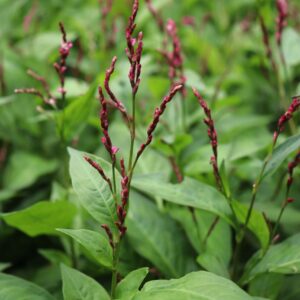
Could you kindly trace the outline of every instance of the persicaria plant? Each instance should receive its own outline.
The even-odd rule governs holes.
[[[297,112],[300,108],[300,98],[297,94],[298,68],[293,68],[297,58],[289,58],[288,44],[296,31],[289,36],[289,19],[297,24],[287,0],[278,0],[272,6],[272,32],[266,6],[260,4],[239,20],[214,18],[213,12],[205,14],[198,11],[199,6],[216,8],[215,1],[202,1],[206,4],[170,2],[189,15],[169,15],[163,1],[119,1],[97,1],[98,26],[103,42],[84,45],[88,41],[97,41],[99,36],[91,31],[83,37],[70,32],[81,27],[81,22],[72,27],[66,18],[59,25],[61,38],[59,48],[49,55],[54,76],[45,76],[43,69],[26,71],[31,80],[29,87],[15,89],[15,93],[29,99],[40,115],[30,118],[31,132],[36,138],[40,132],[41,145],[34,145],[33,152],[43,148],[45,159],[16,149],[9,155],[11,144],[0,143],[0,168],[4,167],[4,192],[0,196],[3,206],[2,219],[8,235],[15,228],[35,240],[38,258],[25,264],[18,261],[0,263],[0,299],[73,300],[220,300],[299,299],[298,280],[300,275],[299,192],[300,138]],[[255,37],[259,50],[252,46],[234,47],[248,35]],[[40,4],[36,0],[26,17],[26,33],[30,28],[30,23]],[[262,105],[263,99],[273,97],[269,107]],[[101,61],[99,74],[98,65],[88,61],[92,58]],[[225,41],[218,39],[233,27]],[[121,11],[130,2],[130,14]],[[199,18],[189,9],[189,5],[201,14]],[[15,206],[10,203],[11,198],[22,204]],[[222,64],[220,53],[228,60]],[[40,201],[42,197],[49,197],[50,201]],[[254,91],[247,95],[253,83]],[[243,69],[252,71],[241,75]],[[226,4],[232,11],[236,7]],[[0,77],[3,86],[5,76]]]

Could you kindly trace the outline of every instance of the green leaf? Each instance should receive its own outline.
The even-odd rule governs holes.
[[[212,272],[217,275],[228,278],[230,278],[230,276],[227,267],[224,262],[218,257],[208,251],[207,251],[203,253],[202,253],[198,256],[197,261],[202,267],[208,271]]]
[[[85,153],[69,148],[70,160],[70,173],[73,187],[79,198],[81,205],[90,213],[93,218],[101,224],[107,224],[112,230],[116,230],[115,222],[117,218],[115,204],[112,194],[108,185],[93,167],[84,160]],[[111,173],[111,165],[107,162],[95,156],[89,155],[93,160],[100,164],[108,177]]]
[[[182,183],[176,184],[166,183],[155,179],[154,176],[137,176],[133,178],[132,186],[155,197],[160,197],[169,202],[201,209],[218,215],[231,223],[230,216],[231,213],[230,208],[224,196],[212,187],[196,180],[186,177]]]
[[[0,274],[0,299],[11,300],[55,300],[47,291],[40,287],[30,282],[17,277],[1,273]]]
[[[292,300],[299,300],[300,298],[300,287],[299,285],[300,275],[296,275],[292,276],[284,276],[283,280],[281,284],[282,288],[280,292],[280,294],[277,299]]]
[[[276,171],[287,157],[293,152],[300,148],[300,135],[296,135],[289,138],[284,142],[277,147],[274,151],[271,159],[267,165],[265,171],[264,176],[266,176],[270,175]]]
[[[248,295],[233,282],[229,280],[211,273],[200,271],[190,273],[180,279],[162,280],[153,281],[146,283],[141,292],[136,295],[133,300],[172,300],[176,299],[185,300],[249,300],[253,299]]]
[[[283,284],[284,280],[284,275],[280,274],[270,273],[266,273],[268,274],[263,274],[258,276],[253,280],[250,282],[248,291],[252,295],[258,296],[261,297],[265,297],[269,299],[281,299],[283,298],[278,298],[278,294],[279,294]]]
[[[15,152],[10,156],[8,165],[5,170],[4,177],[4,188],[10,190],[19,190],[28,187],[34,183],[42,176],[51,173],[55,171],[57,167],[57,161],[43,158],[33,154],[25,152]]]
[[[154,204],[140,195],[132,191],[131,193],[129,213],[126,220],[128,228],[128,236],[133,247],[139,254],[149,260],[164,274],[169,277],[179,277],[185,274],[195,268],[193,258],[187,250],[188,243],[178,225],[166,214],[161,213]]]
[[[0,215],[4,220],[7,224],[20,230],[32,237],[44,234],[58,235],[56,229],[58,227],[66,227],[70,225],[76,213],[76,207],[72,204],[68,202],[64,201],[48,202],[50,201],[41,201],[25,209],[18,211],[9,213],[5,213]]]
[[[219,161],[233,162],[252,155],[257,152],[265,148],[270,144],[268,140],[269,134],[267,130],[260,129],[260,131],[255,130],[248,132],[244,132],[239,136],[234,138],[230,135],[231,142],[226,144],[220,144],[218,150],[218,157]],[[212,168],[208,159],[211,155],[211,145],[207,144],[202,146],[197,150],[193,153],[192,158],[190,158],[185,167],[187,173],[193,175],[198,175],[200,170],[203,172],[212,172]]]
[[[196,260],[207,270],[222,276],[228,272],[223,270],[227,267],[231,258],[231,231],[229,225],[224,220],[220,219],[215,227],[208,240],[205,249],[204,248],[203,242],[211,225],[215,221],[216,216],[208,212],[196,209],[193,212],[188,208],[180,206],[170,205],[168,211],[174,219],[178,221],[184,229],[187,236],[196,251],[200,254],[201,258]],[[222,273],[216,272],[216,262],[220,262],[219,270],[222,269]],[[212,260],[207,260],[208,256],[212,256]],[[212,265],[208,264],[212,261]]]
[[[109,300],[111,299],[105,289],[98,283],[90,277],[74,269],[68,267],[62,264],[61,268],[63,284],[63,290],[64,300],[93,300],[98,299],[105,300]]]
[[[242,282],[247,283],[259,274],[268,273],[293,274],[300,274],[300,234],[296,234],[277,245],[271,246],[263,258],[259,260],[259,262],[252,267],[247,269]],[[250,262],[257,260],[260,255],[260,251],[253,256],[248,265],[250,266],[254,265]]]
[[[97,262],[106,267],[111,268],[112,266],[113,255],[112,254],[112,249],[106,236],[104,233],[102,234],[98,232],[84,229],[57,229],[58,231],[63,233],[71,237],[87,250]]]
[[[116,294],[116,298],[118,299],[131,300],[135,295],[138,291],[143,281],[147,275],[150,269],[146,268],[141,268],[131,272],[117,285]]]
[[[248,229],[257,237],[260,243],[262,248],[265,249],[268,247],[269,243],[270,235],[270,231],[267,223],[262,213],[254,209],[253,208],[251,215],[248,225]],[[236,215],[240,223],[244,224],[246,220],[247,213],[249,208],[247,205],[240,203],[236,201],[233,201],[233,207]]]

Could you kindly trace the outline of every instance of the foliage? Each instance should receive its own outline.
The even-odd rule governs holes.
[[[71,300],[113,299],[117,300],[220,299],[282,299],[295,300],[300,298],[298,283],[300,274],[299,193],[300,137],[299,133],[300,83],[300,6],[297,0],[198,1],[152,0],[51,1],[27,0],[14,1],[2,0],[0,4],[0,245],[0,299]]]

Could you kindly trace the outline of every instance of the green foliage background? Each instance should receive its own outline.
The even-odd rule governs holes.
[[[74,278],[73,285],[66,279],[63,289],[65,299],[77,299],[70,291],[80,283],[87,281],[99,299],[106,299],[107,293],[93,281],[70,267],[76,268],[101,283],[108,290],[111,259],[110,247],[97,221],[102,218],[103,210],[94,205],[99,194],[88,194],[95,188],[90,178],[96,178],[97,174],[85,166],[80,152],[71,149],[71,170],[73,189],[69,174],[69,154],[65,151],[67,146],[108,159],[100,140],[98,113],[99,105],[96,96],[97,86],[102,83],[113,56],[119,57],[112,80],[112,88],[130,111],[130,86],[127,78],[129,66],[125,53],[124,29],[131,10],[131,0],[115,0],[107,20],[109,29],[104,33],[101,28],[101,9],[97,0],[72,0],[58,1],[0,0],[0,178],[0,270],[0,292],[7,285],[18,285],[22,294],[22,280],[4,276],[5,273],[25,279],[44,288],[26,287],[40,299],[62,299],[61,278]],[[296,0],[289,0],[291,14],[283,34],[282,49],[287,69],[282,67],[275,39],[276,18],[277,14],[275,1],[233,0],[227,1],[213,0],[153,1],[165,20],[171,18],[176,20],[184,54],[184,68],[187,79],[187,130],[183,130],[179,97],[169,106],[152,145],[138,165],[127,222],[128,233],[121,251],[120,272],[123,277],[137,268],[150,267],[153,271],[146,280],[180,278],[176,284],[191,288],[181,282],[211,282],[202,273],[183,275],[196,270],[206,270],[226,278],[229,274],[233,240],[229,208],[223,196],[214,189],[214,179],[210,163],[211,149],[203,121],[203,114],[189,88],[196,87],[211,106],[218,133],[220,162],[225,161],[224,174],[234,196],[236,210],[240,221],[245,220],[245,211],[251,196],[251,189],[270,146],[277,121],[291,97],[300,94],[300,3]],[[281,241],[286,244],[276,245],[255,268],[241,272],[240,282],[250,295],[270,299],[296,300],[300,298],[299,282],[300,274],[290,277],[290,273],[299,273],[300,260],[299,253],[300,204],[296,201],[287,208],[280,226]],[[242,251],[241,268],[259,248],[267,247],[269,236],[268,226],[261,212],[272,222],[276,220],[284,194],[287,165],[300,145],[299,130],[299,116],[295,115],[295,129],[287,128],[278,141],[284,147],[275,154],[259,192],[254,215],[249,224],[249,235]],[[163,37],[145,4],[142,0],[136,22],[138,31],[144,32],[144,45],[142,77],[137,103],[137,141],[145,141],[147,127],[152,118],[153,112],[169,89],[168,68],[158,50],[162,47]],[[42,104],[35,96],[14,94],[14,89],[28,87],[41,88],[26,72],[30,68],[47,79],[54,94],[58,97],[59,80],[52,64],[58,59],[61,36],[57,25],[61,20],[64,24],[69,37],[74,44],[68,63],[68,71],[66,80],[67,102],[64,118],[65,144],[61,143],[55,125],[62,117],[52,111],[37,112],[36,107]],[[269,32],[271,44],[285,91],[285,104],[280,99],[277,80],[265,52],[257,14],[264,16]],[[110,115],[110,135],[125,159],[129,150],[129,135],[119,114],[112,111]],[[135,299],[175,299],[172,282],[150,282]],[[202,248],[199,236],[203,238],[215,214],[223,218],[209,240],[206,253]],[[169,159],[174,158],[187,179],[178,186]],[[299,170],[295,170],[292,197],[299,200]],[[113,19],[117,29],[115,45],[108,47],[107,42],[111,35]],[[146,270],[142,269],[136,276],[138,287],[143,281]],[[251,299],[234,285],[232,292],[242,294],[238,299]],[[185,16],[193,17],[194,25],[184,25]],[[216,286],[231,284],[218,276]],[[188,207],[195,207],[196,227]],[[101,246],[94,244],[95,240],[102,241]],[[161,288],[163,294],[154,295]],[[60,263],[64,263],[61,276]]]

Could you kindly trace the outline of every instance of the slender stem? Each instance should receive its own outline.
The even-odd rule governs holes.
[[[274,142],[273,144],[270,153],[267,157],[264,163],[258,178],[257,179],[253,186],[252,191],[252,196],[251,201],[247,214],[243,228],[244,232],[247,227],[250,220],[254,205],[257,195],[258,189],[263,179],[264,174],[267,166],[272,156],[274,148]]]
[[[276,199],[281,189],[284,182],[284,179],[286,175],[286,171],[282,173],[279,177],[275,187],[274,191],[271,196],[269,201],[272,202],[274,202]]]
[[[274,151],[275,143],[273,143],[269,153],[264,163],[257,179],[255,183],[253,184],[251,201],[247,213],[244,224],[241,226],[237,234],[236,242],[237,242],[233,257],[233,277],[234,279],[237,273],[238,262],[241,249],[242,242],[243,242],[248,225],[251,218],[252,213],[256,199],[258,190],[263,179],[264,174],[267,166],[269,162],[272,157],[273,151]]]
[[[289,193],[290,191],[290,187],[287,187],[285,195],[285,198],[281,206],[281,209],[277,219],[275,223],[275,225],[272,231],[272,232],[269,245],[271,244],[275,236],[281,220],[283,213],[285,209],[288,204]]]
[[[115,158],[112,164],[112,171],[113,187],[113,191],[114,197],[116,200],[116,171],[115,173],[116,165],[116,160]]]
[[[115,298],[115,294],[117,283],[117,278],[118,272],[117,268],[119,261],[120,250],[121,240],[119,239],[116,243],[114,248],[113,251],[113,264],[112,273],[111,290],[111,298],[113,299]]]
[[[66,103],[65,93],[62,93],[61,102],[62,103],[61,106],[61,110],[62,114],[61,121],[59,126],[59,130],[60,138],[62,143],[65,144],[64,126],[65,116],[65,101]],[[64,89],[64,85],[62,85],[61,88]]]
[[[135,139],[135,130],[136,132],[135,124],[136,112],[135,103],[136,98],[135,93],[133,93],[132,98],[132,120],[130,133],[131,133],[130,149],[129,158],[128,170],[130,171],[132,168],[133,167],[132,162],[133,158],[133,154]]]
[[[282,206],[279,214],[274,227],[271,235],[270,242],[270,244],[273,240],[275,236],[281,220],[281,218],[286,207],[286,204],[283,204]]]
[[[136,112],[135,103],[136,97],[134,92],[133,91],[132,98],[132,120],[130,128],[131,139],[130,144],[129,160],[128,169],[128,176],[129,180],[128,185],[128,193],[130,194],[131,181],[133,174],[133,172],[135,165],[132,164],[133,158],[133,154],[135,139],[135,126]],[[111,297],[113,300],[115,296],[115,292],[117,284],[117,273],[118,275],[117,269],[119,261],[120,252],[121,244],[121,238],[119,235],[119,239],[116,242],[113,251],[113,268],[112,272],[111,291]],[[113,183],[115,194],[116,192],[116,188],[115,167],[115,162],[112,167],[113,169]],[[128,209],[128,203],[127,205],[127,211]],[[129,200],[129,196],[128,194],[128,198]]]
[[[201,233],[199,229],[199,226],[195,212],[195,208],[193,207],[188,207],[188,208],[190,212],[194,223],[196,227],[196,231],[198,239],[200,243],[199,248],[199,250],[203,250],[201,248],[202,246],[202,242],[201,244],[202,238]]]
[[[203,241],[204,248],[206,246],[208,238],[209,238],[215,228],[218,223],[220,219],[220,218],[218,215],[213,221],[209,228],[207,233]]]

